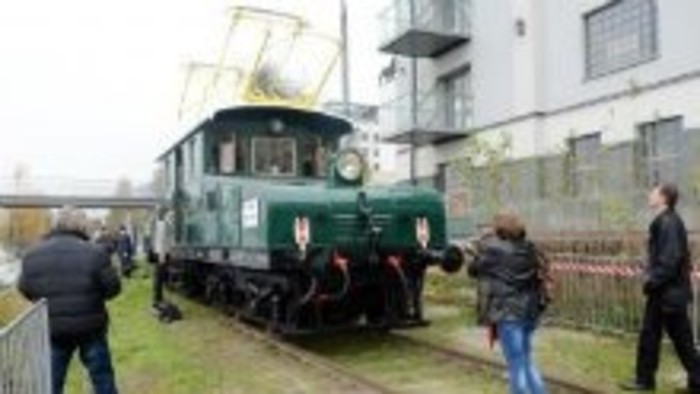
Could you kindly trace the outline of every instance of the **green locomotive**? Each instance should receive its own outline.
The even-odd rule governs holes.
[[[362,324],[387,328],[415,325],[423,322],[421,293],[426,267],[439,263],[447,272],[456,272],[463,264],[461,250],[447,243],[445,209],[441,195],[435,191],[409,186],[376,187],[364,186],[366,168],[363,157],[354,150],[338,150],[340,138],[353,130],[352,124],[344,119],[317,112],[284,107],[248,106],[220,110],[208,118],[160,157],[166,176],[167,191],[174,218],[173,227],[175,246],[172,251],[171,278],[183,291],[213,303],[225,305],[249,319],[259,320],[275,330],[286,333],[301,333]]]

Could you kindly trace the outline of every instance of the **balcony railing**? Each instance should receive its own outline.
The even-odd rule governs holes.
[[[472,102],[470,97],[466,94],[448,97],[441,90],[436,88],[429,92],[419,94],[414,119],[410,94],[404,95],[381,106],[380,111],[380,125],[385,132],[384,137],[386,141],[405,144],[426,145],[451,139],[467,136],[472,126]]]
[[[469,18],[470,0],[393,0],[393,4],[380,14],[380,50],[386,53],[411,57],[436,57],[469,40],[470,27]]]

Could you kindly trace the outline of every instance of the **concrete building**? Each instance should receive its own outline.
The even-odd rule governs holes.
[[[682,184],[689,223],[698,223],[697,205],[700,187],[700,44],[700,26],[692,16],[700,14],[700,2],[693,0],[394,0],[380,17],[384,28],[379,50],[394,57],[383,73],[381,120],[389,141],[415,142],[415,179],[446,191],[452,218],[463,218],[461,228],[467,232],[494,210],[483,206],[489,201],[517,209],[539,230],[587,230],[639,225],[643,218],[643,191],[654,182],[673,181]],[[474,146],[495,146],[503,138],[508,163],[488,173],[487,158],[475,153]],[[409,167],[410,153],[400,155],[398,167]],[[464,177],[464,166],[481,167]]]
[[[397,177],[396,159],[399,146],[393,143],[388,143],[383,140],[384,135],[381,131],[378,114],[379,106],[354,103],[350,104],[349,115],[345,115],[344,103],[338,102],[330,102],[323,106],[324,110],[350,119],[355,127],[354,132],[342,141],[343,146],[357,149],[365,158],[371,173],[370,179],[372,183],[392,183]]]

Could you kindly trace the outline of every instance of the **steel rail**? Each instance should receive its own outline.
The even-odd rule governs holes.
[[[364,394],[395,394],[397,392],[377,382],[351,371],[337,363],[284,341],[273,334],[267,333],[250,326],[244,322],[235,319],[232,325],[237,331],[250,339],[263,345],[275,351],[285,357],[293,360],[301,364],[315,369],[323,373],[333,377],[336,382],[341,385],[341,392]]]

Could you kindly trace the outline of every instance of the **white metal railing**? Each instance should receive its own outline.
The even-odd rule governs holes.
[[[470,23],[469,19],[471,0],[393,0],[391,5],[382,11],[379,16],[380,28],[380,42],[386,43],[394,39],[412,29],[450,35],[468,36],[470,29]],[[413,21],[411,17],[411,6],[415,7]]]
[[[0,329],[0,394],[51,394],[51,373],[47,307],[46,302],[42,300],[33,305],[16,318],[7,326]],[[0,294],[0,304],[7,296],[8,292]]]
[[[101,180],[79,179],[52,177],[33,177],[28,179],[18,180],[11,178],[0,178],[0,195],[11,196],[79,196],[102,197],[113,197],[122,195],[130,197],[142,198],[154,197],[156,194],[152,186],[147,184],[135,186],[131,185],[127,186],[128,190],[121,190],[120,183],[118,180]]]

